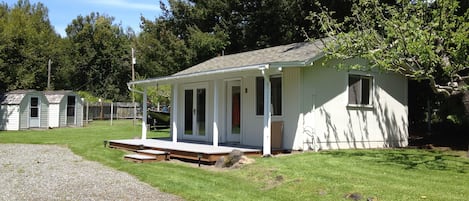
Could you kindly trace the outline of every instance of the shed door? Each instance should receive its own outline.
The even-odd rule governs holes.
[[[74,96],[68,96],[67,101],[67,125],[74,125],[76,124],[75,117],[75,112],[76,106],[75,108],[76,102],[76,97]]]
[[[29,127],[33,128],[37,128],[40,127],[40,112],[39,114],[40,109],[40,105],[39,98],[37,97],[31,97],[30,100],[30,108],[29,123]]]

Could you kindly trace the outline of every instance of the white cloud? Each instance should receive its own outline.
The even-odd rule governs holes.
[[[87,2],[90,2],[88,3],[103,5],[109,6],[122,8],[129,9],[139,10],[156,11],[160,11],[160,8],[158,3],[141,3],[133,1],[125,0],[92,0]],[[155,2],[157,1],[153,1],[151,2]]]

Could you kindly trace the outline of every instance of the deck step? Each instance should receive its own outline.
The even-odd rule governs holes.
[[[167,152],[163,151],[148,149],[144,149],[146,150],[137,150],[138,153],[146,154],[151,155],[164,155],[168,154]]]
[[[140,163],[147,162],[151,162],[158,161],[157,157],[156,156],[152,156],[144,154],[129,154],[124,156],[124,159],[129,160],[135,162],[142,162]]]
[[[169,160],[170,158],[170,154],[168,152],[157,150],[150,149],[147,149],[143,150],[138,150],[136,151],[137,153],[146,155],[153,156],[157,157],[157,160]]]

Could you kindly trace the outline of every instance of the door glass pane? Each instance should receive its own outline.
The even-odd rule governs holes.
[[[188,135],[192,135],[193,125],[193,90],[191,89],[187,89],[189,90],[185,90],[185,94],[184,99],[185,99],[184,108],[185,106],[184,115],[184,133]]]
[[[38,98],[36,97],[31,97],[31,107],[37,107],[39,102]]]
[[[239,134],[240,132],[240,116],[240,86],[232,86],[232,109],[231,107],[232,115],[232,119],[231,117],[232,123],[232,129],[231,133],[234,134]]]
[[[206,95],[206,90],[204,89],[197,89],[197,115],[196,117],[197,121],[197,125],[198,135],[203,136],[205,136],[206,129],[205,126],[205,119]]]
[[[39,101],[37,97],[31,97],[30,110],[30,117],[40,117],[38,116],[39,114],[38,109]]]

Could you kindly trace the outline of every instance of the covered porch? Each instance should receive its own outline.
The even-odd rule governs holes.
[[[218,154],[209,153],[213,155],[226,155],[233,150],[225,151],[223,144],[233,144],[260,147],[256,152],[265,156],[272,155],[272,143],[271,134],[273,122],[272,118],[271,95],[271,75],[281,73],[282,68],[278,66],[269,64],[262,64],[242,68],[208,71],[210,72],[184,74],[129,83],[129,89],[141,93],[143,97],[143,103],[147,103],[147,87],[161,85],[171,85],[171,106],[170,139],[173,146],[182,141],[186,144],[194,144],[198,146],[190,146],[193,153],[200,152],[195,149],[208,150],[206,146],[211,146],[210,150],[217,150]],[[263,108],[264,114],[258,115],[245,112],[252,102],[244,101],[249,96],[254,96],[255,92],[253,84],[245,82],[247,75],[254,80],[255,76],[263,78]],[[147,140],[147,116],[147,105],[142,103],[143,107],[141,141]],[[263,127],[256,132],[248,131],[252,124]],[[250,122],[245,117],[248,116],[261,120],[260,122]],[[143,87],[143,91],[136,91],[131,85]],[[255,142],[248,138],[256,135]],[[282,148],[277,145],[276,149]],[[252,153],[252,150],[245,150]]]

